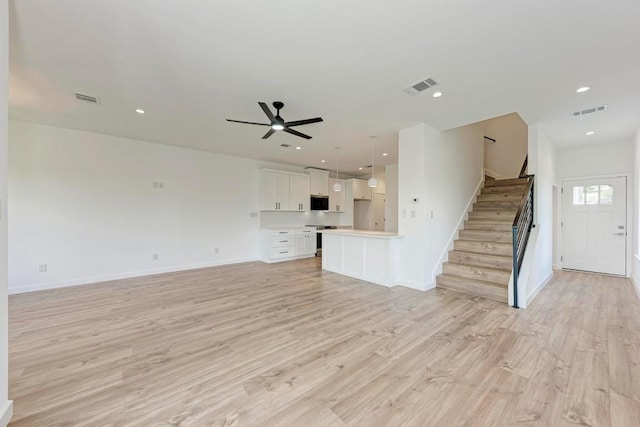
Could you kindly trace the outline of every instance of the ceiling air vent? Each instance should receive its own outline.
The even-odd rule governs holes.
[[[83,94],[77,93],[75,93],[76,99],[80,101],[96,105],[99,105],[99,99],[95,97]]]
[[[282,147],[287,148],[288,148],[292,145],[284,143],[279,145]]]
[[[599,112],[606,111],[607,107],[607,105],[603,105],[601,106],[593,107],[578,111],[572,113],[573,116],[576,117],[594,113]]]
[[[416,95],[426,90],[439,84],[437,81],[430,77],[429,77],[405,89],[404,92],[410,95]]]

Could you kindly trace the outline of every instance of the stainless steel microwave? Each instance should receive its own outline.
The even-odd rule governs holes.
[[[327,196],[311,196],[310,201],[310,206],[311,210],[316,210],[325,211],[329,210],[329,200]]]

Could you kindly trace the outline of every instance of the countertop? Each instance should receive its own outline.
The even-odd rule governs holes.
[[[360,237],[390,239],[403,238],[404,236],[396,234],[398,233],[377,231],[362,230],[340,229],[335,230],[323,230],[324,234],[340,235]]]
[[[290,230],[307,229],[311,229],[315,230],[315,227],[311,227],[296,225],[292,225],[290,226],[278,226],[264,227],[261,229],[266,230],[275,230],[273,231],[282,230]]]

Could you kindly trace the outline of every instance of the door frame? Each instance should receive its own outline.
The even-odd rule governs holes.
[[[633,214],[633,189],[633,174],[629,173],[615,173],[613,174],[604,174],[570,177],[564,177],[560,179],[559,206],[558,224],[557,225],[559,231],[558,236],[559,241],[558,246],[559,256],[563,251],[563,233],[561,227],[564,215],[562,211],[562,206],[563,190],[566,182],[580,180],[616,178],[622,177],[626,179],[626,222],[625,226],[627,234],[626,237],[625,272],[624,277],[631,277],[632,266],[633,246],[632,237],[635,231],[632,229],[633,221],[632,222]],[[564,265],[563,261],[559,260],[560,269],[564,269]],[[603,273],[593,273],[596,274],[605,274]]]

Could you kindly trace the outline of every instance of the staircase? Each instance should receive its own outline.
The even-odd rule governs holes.
[[[449,252],[448,261],[443,264],[443,273],[436,278],[437,287],[445,288],[508,303],[508,285],[513,265],[512,256],[513,252],[512,227],[519,204],[527,185],[527,179],[516,178],[501,180],[486,180],[481,193],[459,235],[459,239],[454,242],[454,250]]]

